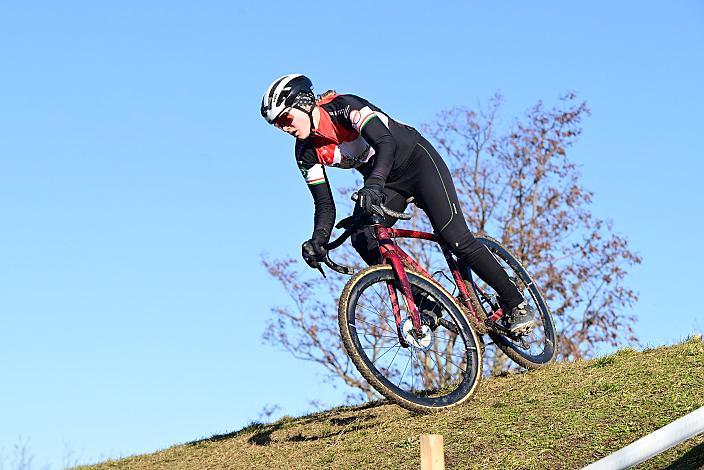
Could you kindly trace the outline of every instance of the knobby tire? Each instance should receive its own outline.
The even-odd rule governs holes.
[[[528,369],[537,369],[552,363],[556,358],[559,339],[552,316],[542,293],[526,270],[511,252],[495,239],[485,234],[474,234],[489,250],[497,259],[506,263],[516,274],[518,287],[523,292],[528,291],[534,306],[538,312],[544,333],[541,353],[537,355],[529,354],[512,340],[497,332],[489,332],[490,338],[509,358],[521,366]],[[475,289],[472,282],[465,281],[470,295],[470,299],[476,311],[485,318],[492,313],[486,307],[479,299],[480,295]]]
[[[388,399],[409,410],[420,413],[433,412],[459,405],[471,397],[480,381],[482,373],[482,342],[468,322],[456,300],[432,279],[410,270],[406,270],[410,283],[430,294],[448,315],[459,333],[455,339],[461,338],[467,366],[456,390],[446,395],[434,396],[413,393],[401,389],[385,376],[367,355],[358,334],[356,315],[358,302],[367,288],[371,291],[375,284],[395,280],[394,273],[390,265],[376,265],[365,268],[354,275],[345,286],[339,302],[338,321],[342,339],[347,353],[361,374],[373,388]],[[390,327],[395,327],[393,315],[389,312],[391,323],[387,322]],[[405,311],[399,291],[399,302],[402,306],[402,318]],[[420,368],[420,352],[416,350]],[[414,351],[410,352],[411,361]],[[364,308],[363,301],[359,309]]]

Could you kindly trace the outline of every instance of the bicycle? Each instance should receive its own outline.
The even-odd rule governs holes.
[[[497,296],[486,284],[475,281],[471,271],[457,260],[443,241],[435,234],[419,231],[389,228],[383,225],[382,213],[398,219],[409,220],[411,215],[390,210],[382,205],[374,207],[375,214],[367,217],[347,217],[335,226],[346,229],[337,239],[325,245],[329,252],[340,246],[358,227],[371,224],[375,230],[384,263],[367,267],[356,273],[350,268],[336,264],[327,254],[322,262],[338,273],[353,275],[344,288],[338,305],[338,322],[345,349],[358,370],[371,386],[388,399],[409,410],[422,413],[436,411],[461,404],[471,397],[481,379],[483,346],[481,335],[487,334],[504,353],[521,366],[532,369],[541,367],[553,361],[556,355],[557,335],[551,315],[542,295],[530,276],[514,256],[497,241],[483,233],[475,235],[490,250],[526,298],[533,303],[539,313],[536,326],[529,332],[519,335],[512,334],[502,322],[504,314],[497,301]],[[450,269],[458,295],[451,294],[395,242],[395,238],[416,238],[438,243]],[[396,359],[402,351],[409,358],[396,363]]]

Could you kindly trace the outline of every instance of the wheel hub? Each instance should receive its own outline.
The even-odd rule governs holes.
[[[418,338],[413,331],[413,323],[411,318],[407,318],[402,324],[402,328],[401,329],[403,337],[407,343],[417,349],[425,351],[429,350],[432,347],[433,343],[432,331],[428,325],[421,325],[421,334]]]

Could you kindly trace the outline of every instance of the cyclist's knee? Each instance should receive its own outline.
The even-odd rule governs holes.
[[[467,229],[466,231],[446,233],[442,237],[454,254],[464,261],[471,262],[473,259],[482,248],[483,244],[473,236],[473,234]]]

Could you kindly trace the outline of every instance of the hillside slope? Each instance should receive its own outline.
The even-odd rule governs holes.
[[[338,468],[353,469],[420,468],[419,434],[429,433],[444,434],[447,469],[474,468],[579,468],[602,457],[704,405],[704,343],[700,340],[690,340],[679,345],[637,352],[627,349],[600,359],[555,365],[543,370],[483,380],[474,398],[460,408],[438,414],[417,416],[385,402],[352,408],[345,407],[298,418],[284,418],[272,424],[250,426],[239,431],[177,446],[158,452],[83,468],[105,469],[198,468],[269,469]],[[704,436],[700,435],[637,468],[704,468]]]

